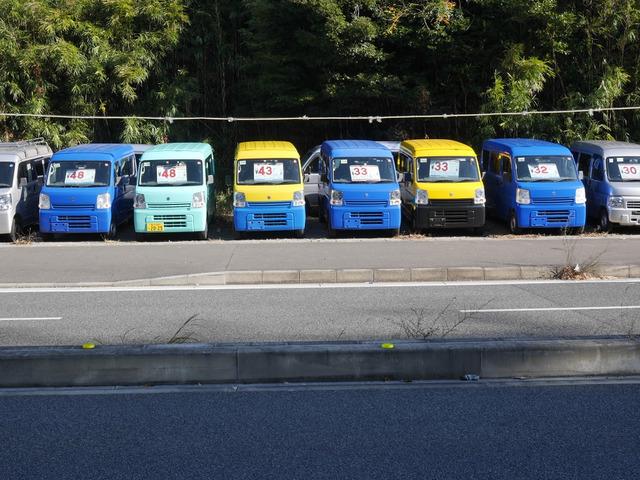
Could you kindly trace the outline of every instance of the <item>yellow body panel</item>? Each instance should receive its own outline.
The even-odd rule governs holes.
[[[256,141],[254,142],[245,142],[239,143],[236,151],[234,163],[234,192],[240,192],[244,193],[247,202],[291,201],[293,197],[294,192],[304,190],[302,173],[300,163],[300,156],[297,150],[292,143],[283,141]],[[239,185],[237,182],[237,162],[241,160],[254,160],[256,159],[297,159],[299,163],[299,173],[300,183],[296,184],[270,185]]]
[[[416,180],[417,176],[417,162],[413,163],[413,189],[427,190],[429,199],[470,199],[474,198],[476,189],[483,188],[482,177],[474,150],[470,147],[462,143],[456,141],[443,139],[422,139],[420,140],[407,140],[402,142],[401,146],[401,150],[410,155],[414,160],[421,157],[472,157],[476,159],[476,166],[479,180],[476,182],[466,182],[462,183],[450,182],[419,182]]]

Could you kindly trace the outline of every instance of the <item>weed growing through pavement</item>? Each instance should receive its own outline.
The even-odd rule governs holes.
[[[34,230],[30,230],[25,232],[25,231],[21,232],[17,239],[16,238],[15,244],[20,245],[29,245],[33,243],[38,239],[38,233]]]
[[[583,280],[602,277],[599,272],[600,266],[600,259],[607,249],[606,245],[599,253],[581,260],[576,257],[576,250],[578,238],[570,238],[565,234],[562,241],[565,254],[564,264],[551,267],[550,272],[552,279],[563,280]]]

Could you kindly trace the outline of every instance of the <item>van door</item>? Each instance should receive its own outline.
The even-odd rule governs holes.
[[[209,176],[214,177],[214,169],[213,156],[209,155],[205,161],[205,172],[206,176],[205,178],[207,193],[207,221],[210,222],[213,218],[215,211],[216,204],[215,203],[216,199],[215,190],[215,182],[213,181],[209,184]]]
[[[37,175],[33,165],[33,161],[22,161],[18,167],[18,188],[20,192],[20,200],[17,206],[16,213],[20,216],[23,227],[34,223],[38,221],[38,197],[40,192]]]
[[[595,217],[598,213],[600,209],[593,196],[591,177],[591,171],[592,155],[585,153],[575,152],[574,155],[578,165],[578,169],[583,175],[583,179],[582,181],[584,186],[587,199],[587,214],[592,217]]]
[[[320,152],[318,151],[313,153],[308,157],[303,166],[304,184],[304,190],[305,200],[310,208],[316,210],[319,205],[319,196],[321,179],[320,178]]]
[[[486,169],[484,177],[485,194],[487,202],[486,207],[493,215],[500,216],[499,201],[499,192],[498,188],[501,181],[501,166],[498,152],[493,151],[483,150],[482,158],[483,164]]]
[[[402,182],[400,183],[402,206],[406,215],[412,214],[410,207],[415,198],[414,180],[416,180],[414,177],[415,173],[413,168],[414,160],[410,155],[404,152],[400,152],[399,157],[399,162],[403,176]]]
[[[590,189],[587,192],[587,206],[591,201],[592,205],[592,212],[593,216],[597,216],[601,208],[607,204],[607,194],[608,186],[605,179],[605,166],[603,158],[599,155],[593,155],[591,165]]]
[[[516,184],[512,166],[512,158],[506,154],[500,154],[499,157],[501,174],[498,183],[498,202],[499,216],[502,218],[508,218],[511,211],[515,209],[516,203]]]
[[[118,216],[118,223],[122,223],[128,219],[132,213],[135,190],[135,155],[132,155],[121,160],[119,166],[116,166],[116,176],[121,178],[116,188],[116,194],[119,198],[117,218]]]

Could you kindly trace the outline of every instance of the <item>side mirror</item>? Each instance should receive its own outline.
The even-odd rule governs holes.
[[[402,172],[396,172],[396,178],[398,183],[404,182],[405,174]]]
[[[28,182],[26,177],[20,177],[19,180],[19,187],[22,187],[26,186]]]
[[[584,180],[584,172],[579,170],[578,175],[579,180]]]
[[[212,185],[214,182],[214,175],[208,175],[207,178],[207,185]]]
[[[303,176],[303,179],[304,183],[309,183],[310,179],[310,175],[307,173],[306,172]]]

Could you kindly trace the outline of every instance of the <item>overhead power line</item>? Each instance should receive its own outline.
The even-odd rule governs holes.
[[[198,116],[194,117],[178,116],[121,116],[46,114],[26,113],[16,113],[0,112],[0,117],[21,117],[53,119],[86,120],[137,120],[160,121],[171,123],[185,121],[245,122],[273,122],[296,121],[366,121],[370,123],[388,120],[418,120],[464,118],[479,118],[486,117],[544,115],[579,114],[587,114],[592,115],[597,112],[630,111],[640,110],[640,106],[628,106],[626,107],[613,107],[555,110],[542,110],[511,112],[494,112],[435,114],[389,115],[333,116],[309,116],[305,115],[296,117],[218,117]]]

